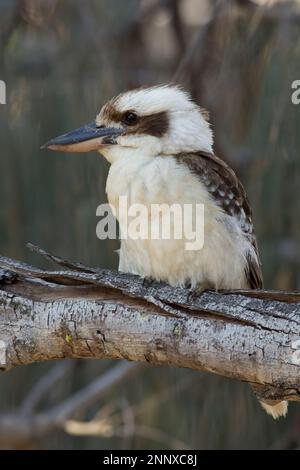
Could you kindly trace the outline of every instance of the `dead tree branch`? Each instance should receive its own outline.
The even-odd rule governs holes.
[[[35,248],[38,252],[69,269],[53,271],[45,271],[4,257],[0,258],[0,360],[2,370],[8,370],[20,365],[56,359],[73,358],[121,359],[205,370],[251,383],[259,396],[271,400],[285,399],[300,400],[300,309],[300,293],[257,291],[241,291],[220,293],[209,291],[198,295],[188,289],[171,287],[165,284],[149,281],[136,276],[112,271],[90,268],[62,260]]]

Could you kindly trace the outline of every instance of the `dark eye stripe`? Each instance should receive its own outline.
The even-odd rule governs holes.
[[[167,133],[169,128],[169,122],[168,113],[165,111],[162,112],[154,113],[150,115],[142,116],[138,116],[138,121],[131,129],[129,125],[128,127],[127,134],[142,134],[151,135],[157,137],[161,137]],[[103,109],[102,113],[103,118],[109,122],[122,123],[124,116],[124,111],[123,113],[117,110],[113,103],[109,102]]]
[[[169,122],[168,113],[164,111],[164,112],[155,113],[151,115],[145,116],[141,116],[138,123],[132,131],[132,133],[141,134],[151,135],[157,137],[161,137],[167,133],[169,128]]]

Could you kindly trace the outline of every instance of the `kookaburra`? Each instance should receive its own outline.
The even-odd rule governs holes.
[[[96,149],[111,163],[106,186],[109,203],[117,207],[120,196],[127,196],[129,204],[142,204],[148,207],[152,204],[204,204],[204,245],[197,251],[185,250],[185,239],[121,239],[119,270],[167,282],[172,285],[189,285],[193,288],[236,289],[256,289],[262,287],[262,277],[256,240],[253,228],[251,209],[244,188],[234,172],[224,161],[213,153],[213,135],[206,112],[193,101],[188,93],[178,86],[163,85],[129,91],[121,94],[106,103],[92,123],[51,140],[44,146],[49,149],[67,152],[85,152]],[[272,403],[261,402],[263,407],[274,419],[287,413],[287,401]],[[117,213],[117,218],[121,219],[124,214]]]

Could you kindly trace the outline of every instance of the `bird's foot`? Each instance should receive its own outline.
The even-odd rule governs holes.
[[[143,277],[143,287],[147,288],[151,286],[155,280],[151,277],[150,276],[147,276]]]
[[[17,273],[14,272],[6,269],[1,269],[0,267],[0,284],[9,284],[14,283],[18,276]]]
[[[187,286],[187,287],[189,290],[189,296],[192,300],[193,299],[200,296],[204,293],[211,290],[211,288],[204,284],[203,285],[199,285],[195,287],[190,286],[192,285]]]

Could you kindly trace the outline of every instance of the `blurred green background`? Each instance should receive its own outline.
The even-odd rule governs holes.
[[[51,252],[88,265],[117,268],[116,241],[99,241],[96,237],[96,207],[106,200],[105,186],[108,164],[97,153],[68,155],[39,150],[42,143],[53,137],[92,120],[104,102],[118,92],[136,86],[170,81],[182,58],[179,79],[191,92],[200,105],[209,109],[216,140],[216,152],[236,169],[246,188],[253,208],[266,288],[300,290],[299,266],[300,262],[299,186],[300,106],[291,104],[292,82],[300,77],[300,5],[299,1],[200,0],[0,0],[0,77],[7,85],[7,105],[0,105],[0,252],[4,255],[42,266],[44,262],[25,247],[26,242],[31,241]],[[46,437],[19,446],[38,448],[132,448],[195,448],[199,449],[294,448],[300,446],[300,406],[292,404],[287,418],[276,423],[264,413],[247,385],[218,377],[193,371],[144,366],[79,417],[86,421],[103,409],[110,431],[93,436],[74,436],[62,430],[53,432]],[[14,413],[37,381],[54,364],[34,364],[0,376],[0,411]],[[45,409],[67,397],[114,364],[110,362],[78,361],[54,390],[50,390],[42,404]],[[133,421],[130,432],[120,432],[120,423],[126,422],[129,413]]]

